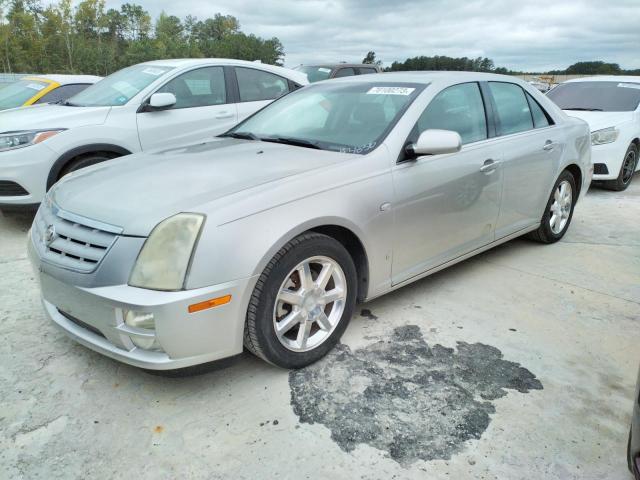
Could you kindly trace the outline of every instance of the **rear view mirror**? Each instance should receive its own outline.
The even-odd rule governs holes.
[[[174,94],[170,93],[155,93],[150,97],[149,102],[149,107],[151,107],[151,110],[164,110],[170,108],[176,104],[177,100]]]
[[[460,151],[462,144],[461,136],[455,131],[446,130],[428,129],[421,133],[417,141],[407,147],[407,153],[417,156],[424,155],[435,155],[440,154],[455,153]]]

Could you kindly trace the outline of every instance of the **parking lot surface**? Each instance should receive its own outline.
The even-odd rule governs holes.
[[[640,178],[624,193],[592,189],[576,209],[571,229],[562,241],[549,247],[519,239],[359,307],[340,345],[326,359],[301,371],[289,372],[268,365],[247,354],[230,367],[187,378],[163,378],[117,363],[72,342],[43,317],[35,278],[26,256],[25,243],[32,214],[5,214],[0,221],[0,478],[53,479],[118,478],[261,479],[265,478],[400,479],[409,478],[560,479],[629,479],[625,457],[633,391],[640,355]]]

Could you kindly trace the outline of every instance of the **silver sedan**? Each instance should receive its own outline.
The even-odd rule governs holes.
[[[236,355],[245,347],[268,362],[286,368],[300,368],[321,358],[339,341],[357,304],[394,290],[494,246],[525,234],[545,244],[560,240],[569,227],[575,204],[591,182],[590,133],[585,122],[570,118],[529,84],[507,76],[457,72],[363,75],[318,83],[283,97],[219,137],[201,143],[127,157],[73,173],[55,185],[40,208],[31,231],[30,256],[38,272],[46,315],[78,342],[115,359],[147,369],[177,369]]]

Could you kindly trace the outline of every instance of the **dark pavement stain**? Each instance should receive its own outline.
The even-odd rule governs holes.
[[[345,345],[339,345],[324,359],[304,369],[290,372],[291,401],[294,411],[303,423],[320,423],[330,429],[332,439],[345,451],[350,452],[361,442],[384,451],[401,464],[408,465],[417,460],[449,459],[463,449],[465,441],[479,438],[487,428],[495,408],[490,401],[507,395],[507,388],[523,393],[544,388],[541,383],[530,371],[516,363],[504,360],[500,351],[492,346],[457,342],[457,350],[437,345],[430,347],[424,340],[418,326],[411,325],[396,328],[389,340],[377,342],[353,352]]]
[[[366,309],[362,309],[359,316],[367,318],[371,320],[376,320],[379,318],[370,311],[372,310]]]

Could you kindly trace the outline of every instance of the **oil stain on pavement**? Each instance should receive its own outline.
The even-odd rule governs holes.
[[[382,340],[352,352],[348,346],[340,344],[324,359],[304,369],[291,372],[289,376],[292,407],[303,423],[324,425],[330,430],[332,439],[345,451],[352,451],[358,444],[363,443],[386,452],[399,463],[408,465],[417,460],[448,459],[462,450],[465,441],[479,438],[487,428],[495,408],[490,401],[507,395],[507,388],[523,393],[544,388],[541,383],[530,371],[516,363],[504,360],[500,351],[492,346],[457,342],[457,350],[437,345],[431,347],[425,342],[417,325],[397,327],[389,340]]]

